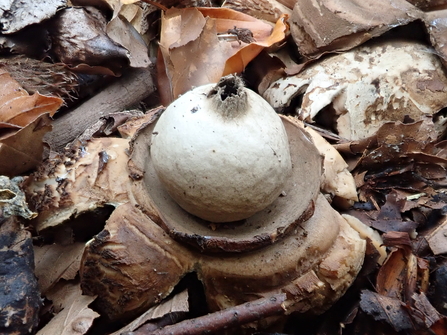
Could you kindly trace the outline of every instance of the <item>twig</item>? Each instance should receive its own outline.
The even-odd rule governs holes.
[[[113,113],[120,112],[129,107],[136,104],[150,95],[156,90],[155,84],[153,80],[153,67],[145,68],[131,69],[115,82],[73,110],[53,121],[53,131],[47,134],[44,139],[51,147],[54,151],[60,151],[67,144],[71,142],[84,132],[88,128],[95,123],[102,117]]]
[[[150,333],[137,331],[132,334],[137,335],[196,335],[206,333],[211,333],[220,330],[242,325],[251,322],[256,321],[271,316],[284,314],[285,309],[283,305],[286,299],[286,294],[276,294],[270,297],[263,298],[200,317],[183,321],[173,325],[165,327]]]

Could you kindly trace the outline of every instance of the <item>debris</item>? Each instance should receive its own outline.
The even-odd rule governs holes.
[[[20,216],[24,218],[29,220],[35,218],[37,215],[37,213],[31,211],[28,207],[26,200],[25,195],[21,188],[21,184],[23,181],[23,177],[15,177],[11,179],[5,176],[0,176],[0,218],[8,218],[14,216]]]

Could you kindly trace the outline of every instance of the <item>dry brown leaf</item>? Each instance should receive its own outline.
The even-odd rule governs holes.
[[[43,328],[36,334],[41,335],[52,335],[56,334],[65,335],[74,335],[85,334],[91,326],[95,318],[101,316],[87,306],[94,301],[96,297],[83,295],[79,284],[71,282],[67,282],[57,288],[57,289],[47,296],[52,301],[59,313]]]
[[[0,122],[13,124],[18,126],[23,127],[34,121],[41,115],[49,112],[52,117],[63,103],[61,98],[44,96],[36,93],[30,96],[4,69],[0,68]]]
[[[444,219],[435,230],[425,237],[434,255],[446,254],[447,252],[447,219],[444,218]]]
[[[130,67],[147,67],[150,63],[147,46],[141,37],[132,25],[125,19],[119,16],[115,16],[107,25],[106,31],[108,36],[115,42],[126,48],[129,52]]]
[[[359,45],[373,37],[376,37],[395,27],[405,25],[417,19],[422,17],[423,13],[405,0],[325,0],[305,0],[295,4],[291,18],[291,33],[301,54],[310,58],[319,58],[323,53],[347,50]]]
[[[418,257],[412,252],[411,241],[407,233],[395,232],[389,232],[383,235],[384,245],[393,248],[387,259],[380,269],[377,278],[376,288],[378,293],[384,296],[398,299],[409,306],[413,306],[413,296],[417,293],[423,293],[428,287],[429,266],[427,261]]]
[[[42,156],[44,149],[43,136],[51,130],[51,120],[48,114],[44,114],[23,128],[14,131],[14,133],[9,132],[6,134],[0,135],[0,174],[11,176],[18,175],[36,167],[42,160]]]
[[[36,264],[35,274],[38,279],[39,291],[44,295],[56,283],[61,279],[70,280],[74,279],[79,269],[83,251],[85,246],[85,243],[78,242],[73,244],[64,246],[56,244],[42,246],[42,247],[35,246],[35,266]]]
[[[171,91],[174,98],[195,86],[216,82],[224,75],[243,71],[247,64],[265,48],[284,39],[287,28],[284,17],[279,19],[274,29],[268,24],[247,15],[225,8],[207,8],[170,9],[163,13],[160,43],[160,48],[165,66],[167,83],[159,79],[159,86]],[[162,103],[167,104],[172,100],[165,99]]]

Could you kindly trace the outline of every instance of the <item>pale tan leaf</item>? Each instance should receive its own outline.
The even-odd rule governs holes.
[[[42,294],[45,295],[48,289],[61,279],[69,280],[74,279],[79,269],[83,251],[85,246],[84,243],[80,242],[65,246],[56,244],[41,246],[43,247],[35,246],[35,273],[38,280],[39,289]]]
[[[189,312],[188,291],[186,290],[163,302],[149,309],[139,317],[124,327],[109,335],[119,335],[126,332],[130,332],[135,330],[142,325],[148,321],[160,318],[166,315],[171,313],[182,312]]]
[[[87,306],[95,300],[95,296],[85,296],[83,295],[79,284],[68,282],[60,286],[57,291],[47,297],[54,302],[53,303],[61,308],[60,312],[42,329],[36,334],[41,335],[52,335],[56,334],[61,335],[74,335],[85,334],[91,326],[95,318],[99,317],[100,315]]]

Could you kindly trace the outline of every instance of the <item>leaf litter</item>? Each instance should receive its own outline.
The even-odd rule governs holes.
[[[426,115],[421,117],[400,105],[403,115],[396,119],[370,118],[369,123],[379,122],[358,138],[345,135],[361,129],[357,125],[342,133],[343,122],[334,123],[334,110],[346,117],[354,117],[334,99],[321,95],[314,103],[332,103],[315,112],[299,115],[332,144],[344,156],[347,165],[340,163],[338,174],[327,177],[327,196],[340,211],[346,210],[346,202],[336,202],[336,196],[345,197],[353,206],[348,206],[352,224],[355,218],[378,231],[387,250],[389,255],[380,262],[373,261],[368,273],[358,278],[358,283],[365,279],[373,285],[361,285],[344,315],[347,335],[364,326],[370,326],[369,331],[386,329],[389,334],[400,332],[445,334],[445,269],[446,191],[445,86],[442,76],[423,81],[420,75],[414,82],[416,91],[441,97],[427,99],[432,109],[427,115],[427,110],[418,106]],[[320,0],[316,8],[311,8],[310,1],[294,7],[294,2],[281,1],[272,7],[293,9],[290,19],[278,12],[269,17],[271,23],[259,19],[265,14],[232,1],[232,6],[245,14],[226,8],[170,8],[162,13],[162,25],[157,63],[160,100],[165,105],[175,97],[195,86],[216,81],[228,73],[243,73],[261,93],[281,76],[304,77],[315,68],[331,59],[325,54],[337,52],[341,58],[373,37],[395,46],[402,42],[391,41],[389,33],[409,27],[426,38],[422,45],[426,53],[438,58],[441,64],[446,65],[445,35],[445,5],[435,2],[383,0],[378,7],[384,14],[371,19],[369,2],[344,1],[338,2]],[[130,67],[145,67],[150,64],[145,43],[138,35],[144,31],[142,6],[110,1],[97,8],[109,8],[109,15],[91,8],[78,8],[90,17],[74,37],[74,41],[82,41],[77,48],[58,52],[58,47],[69,39],[76,22],[69,25],[60,18],[73,11],[72,7],[61,11],[52,19],[39,25],[56,24],[62,31],[50,32],[54,44],[48,57],[70,66],[79,73],[112,76],[118,75]],[[33,171],[42,161],[44,149],[43,135],[50,130],[53,114],[62,106],[65,95],[28,86],[13,75],[13,71],[4,66],[1,75],[2,105],[11,107],[1,113],[0,174],[15,176]],[[100,317],[91,305],[95,297],[82,296],[76,277],[84,242],[73,241],[73,230],[63,228],[61,235],[65,243],[36,247],[36,262],[40,288],[48,300],[47,305],[57,315],[39,333],[86,333]],[[38,190],[44,201],[33,200],[50,211],[68,212],[46,227],[42,213],[31,230],[62,226],[80,214],[72,206],[82,200],[66,198],[66,174],[72,179],[76,192],[85,193],[96,190],[83,200],[89,206],[108,206],[107,202],[96,200],[104,189],[111,205],[118,206],[123,187],[102,184],[104,166],[113,163],[113,155],[108,154],[116,142],[98,139],[89,148],[97,146],[87,166],[76,166],[77,159],[86,153],[84,143],[78,143],[77,151],[65,156],[51,154],[47,171],[41,168],[34,178],[46,173],[52,178],[61,198],[55,199],[45,198],[45,189]],[[0,36],[6,50],[30,53],[30,44],[19,44],[17,37],[29,23],[24,20],[21,26],[2,32],[15,34]],[[333,181],[352,174],[358,194],[340,189]],[[310,97],[309,82],[303,82],[289,94],[292,83],[285,85],[287,94],[295,97]],[[244,70],[262,58],[267,63],[260,80]],[[109,47],[104,58],[95,44],[83,39],[93,29],[92,40],[100,35]],[[291,62],[280,54],[282,43],[289,47],[286,52],[298,63]],[[379,90],[389,83],[371,81],[367,83]],[[287,41],[289,23],[293,40],[299,42],[298,47]],[[56,6],[48,6],[47,19],[54,15]],[[125,123],[121,128],[133,134],[135,129]],[[406,76],[396,88],[402,88],[409,83]],[[323,324],[313,330],[315,334],[322,334]],[[329,320],[336,313],[330,309],[325,315]],[[300,108],[282,110],[294,115]],[[332,22],[340,22],[338,29],[330,29]],[[303,99],[298,105],[305,110],[307,101]],[[59,265],[46,274],[52,262]],[[129,122],[137,124],[145,123],[134,118]],[[171,1],[169,5],[179,5],[179,1]],[[72,51],[80,49],[80,58]],[[79,175],[93,176],[92,181]],[[297,328],[285,330],[293,334]],[[117,136],[113,130],[106,135]],[[319,17],[317,11],[327,13]],[[7,24],[16,24],[13,19]]]

